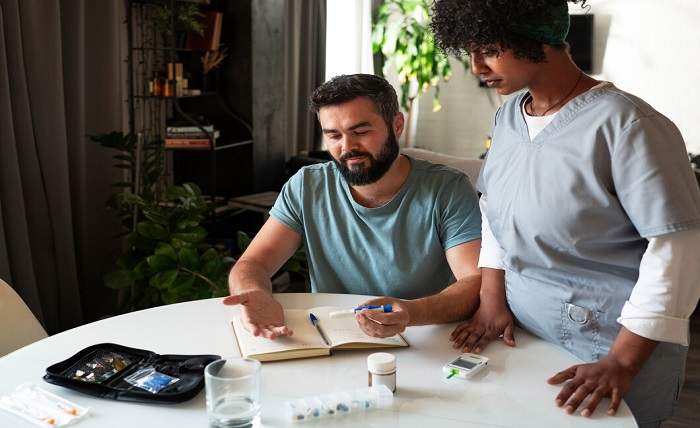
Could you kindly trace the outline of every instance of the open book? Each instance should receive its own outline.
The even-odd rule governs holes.
[[[270,361],[330,355],[332,349],[351,349],[405,347],[409,345],[401,335],[384,338],[377,338],[366,335],[359,327],[353,316],[330,319],[329,313],[346,308],[330,307],[326,306],[307,309],[290,309],[284,310],[286,325],[293,330],[293,335],[289,337],[282,337],[271,340],[261,337],[256,337],[243,327],[242,320],[238,316],[233,319],[232,323],[237,342],[242,356],[251,358],[261,361]],[[311,322],[309,316],[312,312],[318,319],[320,328],[330,342],[330,347],[326,344],[316,328]]]

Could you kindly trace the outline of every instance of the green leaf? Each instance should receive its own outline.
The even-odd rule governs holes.
[[[178,271],[176,269],[165,271],[152,276],[148,284],[153,287],[161,290],[169,288],[173,283],[176,279],[178,275]]]
[[[178,292],[171,290],[164,290],[160,292],[160,297],[164,304],[171,304],[178,303],[184,300],[180,295]]]
[[[178,250],[185,247],[190,247],[193,245],[190,243],[182,240],[176,237],[172,238],[171,238],[170,242],[173,247],[177,250]]]
[[[218,257],[218,252],[213,248],[209,248],[201,255],[201,259],[203,262],[207,262],[217,257]]]
[[[163,240],[169,237],[169,233],[167,229],[161,225],[153,222],[142,221],[137,224],[136,230],[140,235],[150,239],[159,240]]]
[[[169,219],[166,213],[163,213],[162,210],[156,209],[144,209],[143,212],[144,216],[149,220],[160,225],[165,226],[169,225]]]
[[[201,196],[202,193],[200,188],[194,183],[184,183],[183,186],[191,195],[197,196]]]
[[[207,234],[206,230],[202,226],[186,229],[180,232],[173,233],[172,236],[173,239],[178,239],[190,243],[197,243],[201,242],[206,238]]]
[[[134,283],[134,279],[130,270],[116,270],[106,274],[103,279],[106,286],[113,289],[121,289],[130,287]]]
[[[156,245],[155,254],[165,256],[173,260],[173,261],[177,261],[178,259],[177,255],[173,247],[166,243],[162,243],[162,242]]]
[[[199,268],[200,260],[199,256],[196,250],[192,248],[182,248],[179,252],[179,260],[181,265],[188,269],[192,270],[196,270]]]
[[[205,263],[201,271],[203,275],[210,279],[215,279],[224,271],[224,266],[221,259],[217,257]]]
[[[173,283],[171,287],[172,290],[183,291],[191,291],[197,278],[194,276],[186,272],[179,272],[177,279]]]
[[[147,257],[147,261],[149,266],[153,272],[162,272],[171,269],[177,268],[177,262],[173,259],[167,256],[163,255],[154,255]]]
[[[191,196],[190,195],[186,189],[180,186],[169,186],[166,190],[166,198],[169,200],[175,200],[181,198],[185,198],[189,196]]]
[[[177,229],[180,230],[186,229],[194,227],[199,226],[201,219],[193,217],[192,217],[185,219],[178,222],[176,226]]]
[[[130,192],[122,192],[115,196],[119,202],[129,204],[135,204],[141,206],[145,205],[145,201],[140,197]]]
[[[282,269],[283,271],[294,272],[299,272],[301,269],[301,265],[298,261],[293,259],[289,259],[284,265]]]
[[[251,242],[252,241],[250,237],[244,232],[240,230],[237,234],[237,244],[240,251],[242,253],[245,251]]]
[[[141,281],[149,278],[152,273],[147,260],[142,260],[137,264],[133,270],[132,275],[136,281]]]

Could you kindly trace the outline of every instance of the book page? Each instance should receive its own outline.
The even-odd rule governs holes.
[[[273,340],[262,337],[253,336],[247,329],[245,329],[239,316],[234,317],[232,323],[235,331],[242,355],[245,357],[264,354],[284,352],[294,350],[320,348],[328,348],[317,331],[308,318],[308,311],[304,310],[285,310],[285,322],[293,331],[293,335],[288,337],[280,337]]]
[[[317,307],[309,310],[312,313],[320,320],[320,327],[329,339],[333,347],[354,343],[387,346],[408,346],[407,342],[399,335],[386,338],[380,338],[372,337],[364,333],[358,325],[353,315],[331,319],[328,313],[342,309],[335,307]]]

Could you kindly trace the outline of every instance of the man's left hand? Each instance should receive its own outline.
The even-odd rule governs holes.
[[[355,317],[360,328],[369,336],[384,338],[393,336],[404,331],[409,324],[410,320],[410,315],[407,302],[403,300],[394,298],[384,297],[363,302],[361,306],[370,305],[392,304],[392,312],[387,313],[376,311],[368,311],[358,312]]]
[[[608,416],[615,414],[636,373],[622,364],[611,354],[594,363],[577,365],[560,372],[548,379],[549,384],[557,385],[566,382],[555,400],[556,405],[563,408],[567,413],[572,414],[584,401],[588,396],[588,401],[581,412],[582,416],[587,417],[592,415],[602,398],[611,396],[611,401],[607,411]]]

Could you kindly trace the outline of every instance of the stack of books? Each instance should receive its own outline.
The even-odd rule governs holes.
[[[166,131],[166,137],[164,141],[165,148],[176,149],[210,149],[210,135],[214,141],[220,136],[219,131],[214,129],[213,125],[204,125],[200,127],[192,125],[184,126],[167,126]]]

